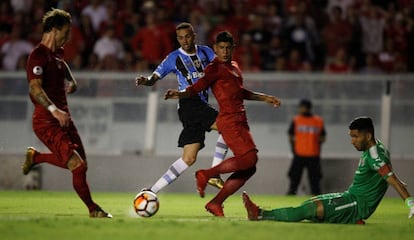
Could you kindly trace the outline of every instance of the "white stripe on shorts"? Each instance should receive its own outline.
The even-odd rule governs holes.
[[[336,211],[351,207],[356,206],[357,204],[357,202],[355,201],[351,203],[350,203],[340,206],[336,207],[335,210]]]

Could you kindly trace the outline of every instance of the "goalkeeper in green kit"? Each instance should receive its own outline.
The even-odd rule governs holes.
[[[400,180],[393,171],[388,151],[380,141],[374,138],[374,127],[371,118],[367,117],[358,117],[351,122],[349,126],[349,134],[351,138],[351,143],[357,150],[362,152],[358,167],[355,173],[353,181],[347,191],[340,193],[332,193],[320,195],[310,198],[297,207],[280,208],[269,210],[264,210],[251,201],[246,192],[243,192],[242,196],[249,220],[271,220],[287,222],[296,222],[304,220],[315,222],[359,224],[365,224],[364,220],[369,218],[373,214],[386,192],[389,184],[393,187],[405,201],[405,203],[409,209],[409,218],[414,217],[414,198],[410,196],[405,184]]]

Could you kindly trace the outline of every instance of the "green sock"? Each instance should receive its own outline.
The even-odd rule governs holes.
[[[298,207],[294,207],[282,208],[270,210],[266,210],[262,211],[263,219],[268,220],[272,220],[288,222],[296,222],[307,219],[313,219],[316,217],[316,213],[317,205],[313,202],[307,201],[302,204],[302,205]]]

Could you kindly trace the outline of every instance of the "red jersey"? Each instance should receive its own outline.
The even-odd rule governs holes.
[[[252,93],[251,91],[244,89],[241,71],[237,63],[233,60],[231,63],[221,62],[216,58],[205,68],[205,76],[201,78],[187,89],[192,95],[197,93],[210,87],[219,105],[219,117],[224,114],[245,112],[245,108],[243,103],[244,99],[249,98]]]
[[[252,150],[258,151],[249,130],[244,104],[243,103],[244,99],[250,99],[253,93],[251,91],[244,89],[242,75],[237,63],[235,61],[229,62],[221,62],[216,58],[204,69],[205,75],[192,85],[188,87],[186,91],[195,96],[197,93],[210,87],[219,105],[219,113],[216,119],[217,126],[219,131],[222,135],[226,143],[233,152],[236,157]]]
[[[26,70],[28,82],[34,79],[42,79],[42,87],[49,99],[61,110],[69,114],[65,88],[65,67],[62,61],[63,57],[63,48],[58,49],[56,52],[52,52],[50,49],[40,43],[31,53],[28,58]],[[44,107],[36,102],[36,100],[30,95],[31,100],[35,107],[33,115],[33,119],[54,119],[50,112]]]

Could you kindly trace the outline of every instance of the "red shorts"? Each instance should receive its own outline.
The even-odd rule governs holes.
[[[72,156],[75,149],[77,151],[84,161],[86,161],[86,157],[84,149],[80,137],[76,128],[71,120],[68,127],[64,128],[61,127],[56,119],[46,121],[44,120],[37,120],[33,119],[33,129],[36,135],[49,149],[53,153],[57,156],[59,160],[66,165],[68,161]]]
[[[241,113],[220,115],[217,119],[217,125],[218,129],[227,145],[232,151],[235,156],[239,156],[253,150],[257,151],[257,148],[255,144],[252,136],[249,129],[246,116],[244,112]]]

